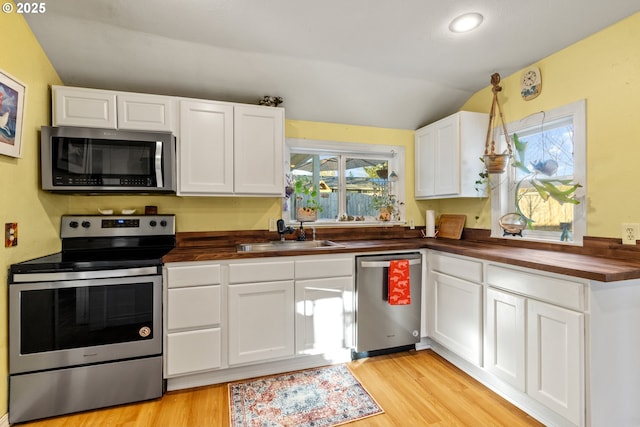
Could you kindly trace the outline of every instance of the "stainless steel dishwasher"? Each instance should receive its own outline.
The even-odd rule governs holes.
[[[422,258],[421,253],[400,253],[402,254],[363,256],[356,257],[356,342],[355,351],[351,353],[353,359],[415,348],[415,343],[420,342]],[[391,260],[408,260],[409,267],[410,303],[405,305],[393,305],[389,300],[389,268]]]

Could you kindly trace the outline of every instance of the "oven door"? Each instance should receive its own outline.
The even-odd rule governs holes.
[[[162,275],[145,276],[37,282],[33,283],[16,283],[9,286],[10,357],[9,370],[11,374],[127,359],[162,354],[162,323],[161,319]]]

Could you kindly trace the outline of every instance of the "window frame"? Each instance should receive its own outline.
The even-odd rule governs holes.
[[[326,219],[313,222],[313,227],[339,226],[341,227],[406,225],[405,192],[405,177],[403,172],[405,168],[405,148],[401,146],[354,142],[344,142],[295,138],[287,138],[285,144],[285,160],[283,182],[283,186],[286,185],[286,174],[290,173],[290,165],[291,153],[301,153],[331,155],[347,157],[357,157],[387,160],[389,171],[395,171],[398,176],[397,181],[390,183],[393,191],[398,197],[400,217],[400,221],[340,221],[336,219]],[[338,189],[339,206],[345,207],[347,194],[344,180],[340,178]],[[285,209],[286,200],[283,200],[281,216],[288,225],[295,225],[299,223],[290,219],[290,212]],[[339,161],[339,172],[342,176],[346,176],[344,168],[344,161]],[[346,212],[338,212],[339,216]]]
[[[525,231],[522,236],[503,235],[503,231],[499,224],[499,219],[507,213],[513,212],[514,208],[512,201],[514,197],[509,189],[515,187],[515,172],[513,167],[509,166],[504,174],[494,174],[489,176],[489,183],[491,190],[491,237],[509,240],[520,240],[578,246],[582,246],[583,239],[586,234],[587,220],[586,196],[587,192],[587,175],[586,152],[587,148],[586,127],[586,100],[581,100],[547,111],[536,112],[520,120],[507,124],[507,132],[511,135],[520,131],[542,126],[542,121],[550,123],[568,117],[572,117],[574,133],[573,148],[573,182],[580,183],[581,187],[576,190],[575,197],[580,203],[574,206],[573,221],[572,241],[560,241],[559,233],[539,231]],[[500,150],[506,149],[506,143],[500,127],[497,131],[496,139],[499,140]]]

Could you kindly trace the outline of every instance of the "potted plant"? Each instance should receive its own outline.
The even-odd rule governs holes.
[[[490,112],[483,160],[487,174],[500,174],[504,172],[512,154],[512,150],[503,115],[498,98],[498,94],[503,88],[499,85],[501,78],[498,72],[491,75],[491,80],[493,97]],[[495,153],[495,142],[493,138],[493,133],[496,111],[498,111],[505,137],[507,152],[499,153]]]
[[[318,212],[322,212],[322,208],[319,203],[317,197],[318,193],[316,187],[312,184],[308,178],[298,178],[294,184],[294,191],[296,199],[296,221],[303,222],[316,221]]]
[[[382,221],[400,220],[400,215],[399,209],[398,207],[399,203],[396,196],[390,193],[388,186],[381,186],[378,191],[373,197],[372,202],[373,207],[378,210],[377,220]]]
[[[524,194],[521,194],[519,190],[522,184],[526,182],[537,192],[544,202],[552,198],[561,204],[565,203],[578,204],[581,202],[575,198],[575,191],[583,186],[566,179],[561,179],[553,177],[558,167],[558,163],[552,159],[541,161],[530,162],[530,166],[527,165],[525,158],[526,142],[520,141],[517,134],[514,133],[512,137],[514,144],[516,155],[512,162],[512,166],[527,174],[517,183],[515,190],[515,201],[516,213],[521,216],[526,223],[526,227],[531,227],[533,220],[525,215],[520,206]]]

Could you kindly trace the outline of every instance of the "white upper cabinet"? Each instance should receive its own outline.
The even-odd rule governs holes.
[[[52,86],[53,102],[53,118],[52,122],[54,126],[72,126],[117,129],[158,131],[174,131],[174,99],[170,97],[155,95],[111,91],[61,86]]]
[[[52,118],[52,122],[53,126],[69,126],[92,127],[117,129],[116,99],[116,92],[71,87],[57,86],[52,86],[52,101],[53,105]]]
[[[172,98],[163,96],[142,94],[117,94],[117,103],[118,128],[122,129],[141,130],[168,131],[174,131],[174,108],[173,106],[175,102]]]
[[[279,196],[283,195],[284,155],[284,110],[280,108],[274,108],[246,105],[235,105],[234,110],[234,190],[236,194],[255,195],[270,195]]]
[[[475,187],[475,182],[480,178],[479,174],[483,169],[483,164],[479,159],[484,151],[484,142],[488,125],[488,115],[483,113],[477,113],[461,111],[417,130],[415,134],[415,199],[467,197],[486,197],[485,191],[478,192]]]
[[[188,195],[233,194],[233,105],[206,101],[183,100],[180,104],[180,132],[178,144],[178,195]]]
[[[283,195],[284,139],[284,109],[278,108],[205,101],[183,100],[180,104],[180,128],[178,170],[180,175],[178,194],[208,196],[222,195],[279,196]]]
[[[135,93],[60,86],[52,86],[53,126],[71,126],[152,131],[169,131],[178,136],[178,196],[268,196],[279,197],[284,194],[284,109],[273,107]]]

